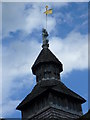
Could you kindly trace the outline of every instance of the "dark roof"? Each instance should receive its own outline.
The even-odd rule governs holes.
[[[59,93],[66,95],[70,97],[74,97],[73,98],[78,100],[80,103],[84,103],[86,100],[74,92],[69,89],[61,82],[57,80],[44,80],[41,82],[37,83],[30,94],[26,96],[26,97],[19,105],[16,109],[21,110],[22,108],[23,107],[28,103],[33,100],[38,96],[45,92],[45,90],[46,92],[48,88]]]
[[[34,74],[34,70],[35,72],[37,66],[43,63],[54,63],[58,65],[61,69],[60,73],[61,72],[63,71],[62,68],[62,63],[57,59],[59,58],[55,58],[57,57],[47,48],[48,49],[44,48],[43,48],[37,58],[32,67],[33,74]]]
[[[76,120],[90,120],[90,109],[88,112]]]

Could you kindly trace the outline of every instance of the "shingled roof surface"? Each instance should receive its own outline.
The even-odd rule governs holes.
[[[77,94],[66,87],[61,81],[55,80],[42,80],[44,81],[40,82],[37,84],[35,86],[30,94],[26,96],[26,97],[19,105],[16,109],[21,110],[21,108],[34,99],[38,96],[42,94],[44,92],[49,88],[50,89],[59,92],[57,93],[62,93],[62,94],[70,96],[79,100],[80,100],[81,103],[84,103],[86,100]]]
[[[62,64],[58,59],[59,58],[55,58],[57,57],[47,48],[48,49],[42,49],[40,53],[37,58],[32,67],[32,71],[38,64],[44,63],[48,63],[46,62],[52,63],[50,62],[55,63],[59,65],[63,65]]]

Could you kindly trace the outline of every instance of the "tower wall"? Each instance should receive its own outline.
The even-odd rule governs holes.
[[[43,80],[51,80],[49,79],[53,80],[51,79],[60,80],[60,73],[58,65],[53,64],[49,63],[47,64],[43,64],[38,67],[36,73],[36,81],[39,82]]]
[[[56,120],[54,119],[60,120],[62,118],[63,118],[62,120],[72,120],[80,117],[81,115],[82,117],[81,105],[73,101],[73,99],[69,100],[71,99],[67,99],[67,97],[61,95],[57,95],[49,90],[48,90],[39,97],[27,105],[26,105],[22,111],[22,119],[29,118],[31,120],[47,120],[51,119]],[[66,119],[67,118],[69,119]]]

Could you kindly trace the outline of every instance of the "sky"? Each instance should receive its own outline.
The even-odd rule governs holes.
[[[46,21],[45,20],[45,14],[43,14],[46,5],[53,9],[53,14],[49,15],[48,14],[47,23],[47,30],[49,34],[49,43],[50,49],[57,57],[63,64],[64,70],[61,74],[61,81],[69,88],[83,97],[87,100],[87,102],[82,105],[83,113],[85,113],[88,111],[88,3],[84,1],[85,2],[70,2],[48,3],[18,2],[3,2],[2,5],[2,10],[0,14],[2,13],[2,30],[0,30],[0,34],[2,34],[2,40],[0,36],[0,40],[0,53],[0,57],[2,57],[1,61],[0,62],[0,68],[2,68],[2,72],[0,69],[0,76],[2,79],[2,81],[0,81],[0,84],[2,84],[2,91],[0,91],[0,101],[2,98],[2,102],[0,104],[0,112],[2,113],[0,116],[7,118],[18,118],[22,117],[20,111],[17,111],[16,108],[21,101],[29,94],[35,85],[36,83],[35,77],[32,73],[31,68],[35,60],[40,52],[42,48],[42,30],[43,26],[45,28]]]

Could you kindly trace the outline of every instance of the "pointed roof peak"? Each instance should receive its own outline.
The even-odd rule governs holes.
[[[63,70],[62,64],[54,54],[47,48],[48,49],[44,48],[43,48],[37,58],[32,67],[33,74],[34,72],[38,66],[39,65],[47,63],[52,63],[58,65],[60,68],[60,72],[64,71]]]

